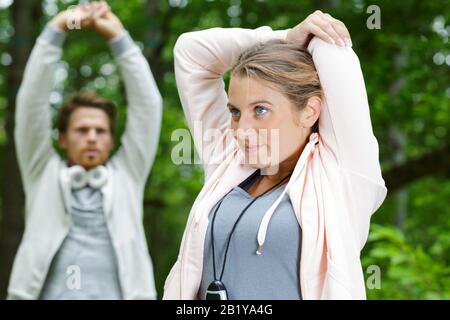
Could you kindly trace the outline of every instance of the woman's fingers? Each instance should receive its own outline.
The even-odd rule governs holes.
[[[331,38],[331,43],[336,44],[343,46],[345,45],[340,38],[338,33],[337,33],[333,27],[333,25],[322,16],[316,16],[311,19],[311,23],[318,27],[324,32],[328,35],[328,38]]]
[[[351,42],[349,33],[347,29],[344,24],[340,21],[334,18],[330,15],[317,10],[307,18],[306,28],[313,34],[326,41],[333,44],[337,44],[341,46],[351,46]]]
[[[322,28],[316,24],[312,23],[309,24],[305,26],[307,31],[313,35],[318,37],[327,42],[332,43],[330,44],[335,44],[335,41],[326,31],[322,30]]]
[[[335,31],[339,36],[345,43],[347,46],[351,46],[351,40],[350,35],[348,30],[343,22],[339,20],[334,18],[330,15],[326,13],[325,12],[324,17],[330,24],[331,24]]]

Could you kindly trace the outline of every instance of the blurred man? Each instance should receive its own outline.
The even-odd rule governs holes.
[[[26,228],[14,263],[8,291],[9,299],[156,299],[152,264],[147,248],[142,221],[143,215],[142,206],[144,187],[153,162],[159,137],[162,108],[162,100],[146,59],[105,2],[98,2],[61,12],[51,20],[40,35],[28,61],[17,98],[15,139],[19,164],[26,196]],[[51,110],[49,103],[55,68],[61,57],[63,41],[74,17],[79,20],[81,28],[90,27],[108,40],[114,57],[121,70],[126,89],[128,108],[126,128],[121,140],[121,147],[113,157],[108,158],[113,147],[116,110],[114,103],[92,92],[81,92],[71,98],[60,108],[57,121],[59,146],[65,151],[67,160],[62,160],[52,147]]]

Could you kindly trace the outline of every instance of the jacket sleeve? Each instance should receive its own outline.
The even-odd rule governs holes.
[[[149,66],[145,58],[138,47],[132,40],[128,33],[126,32],[114,40],[110,44],[112,52],[120,68],[125,85],[127,104],[127,117],[125,130],[121,138],[121,146],[113,158],[117,162],[124,166],[135,180],[144,186],[154,160],[159,140],[162,116],[162,98],[155,81]]]
[[[359,239],[361,249],[367,238],[371,216],[379,207],[386,197],[387,190],[381,172],[378,150],[378,142],[373,133],[367,96],[362,72],[358,58],[352,48],[333,45],[327,43],[320,39],[315,37],[310,42],[308,49],[312,56],[322,85],[324,100],[319,121],[319,133],[326,152],[334,158],[345,175],[345,180],[350,191],[349,198],[352,205],[352,214],[350,218]]]
[[[352,48],[333,45],[329,44],[318,38],[313,38],[308,47],[309,51],[312,55],[324,93],[324,101],[319,122],[319,133],[324,144],[332,153],[341,168],[366,177],[376,182],[384,184],[381,173],[378,155],[378,143],[373,133],[367,96],[363,76],[358,58]]]
[[[221,28],[215,28],[182,34],[178,39],[174,49],[175,71],[177,85],[180,98],[187,122],[191,132],[197,152],[202,161],[206,178],[215,166],[224,160],[223,151],[227,148],[223,144],[221,149],[216,146],[225,142],[224,136],[230,124],[231,117],[226,106],[228,101],[224,83],[223,76],[230,68],[244,50],[253,45],[273,39],[285,39],[288,30],[274,31],[268,27],[262,27],[254,30],[234,28],[225,29]]]
[[[25,68],[23,78],[16,99],[15,124],[14,135],[16,149],[19,166],[25,188],[27,188],[28,183],[39,176],[49,159],[56,153],[52,147],[52,143],[51,134],[52,130],[51,117],[51,108],[49,104],[49,98],[53,88],[55,68],[60,59],[62,52],[61,46],[64,40],[65,34],[51,25],[47,25],[39,37],[31,53]]]

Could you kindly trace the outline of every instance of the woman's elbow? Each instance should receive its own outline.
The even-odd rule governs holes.
[[[194,33],[196,32],[187,32],[182,34],[178,37],[173,50],[174,58],[176,59],[181,56],[184,55],[195,42],[195,38]]]

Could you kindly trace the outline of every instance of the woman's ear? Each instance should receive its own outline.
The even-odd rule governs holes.
[[[301,125],[306,128],[310,128],[314,126],[320,115],[322,106],[322,99],[318,96],[314,96],[310,98],[309,98],[304,108],[301,113]]]

